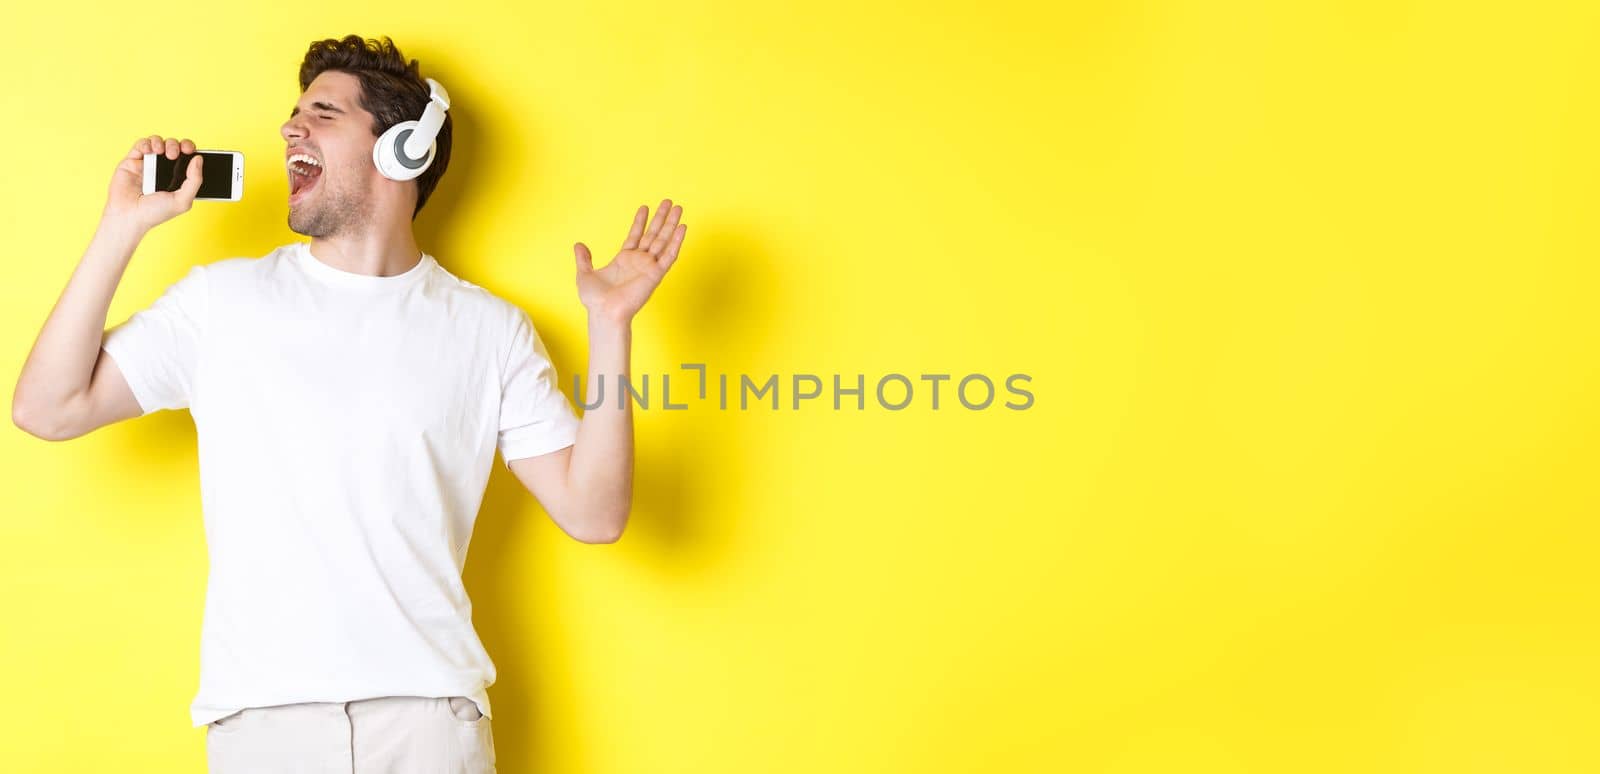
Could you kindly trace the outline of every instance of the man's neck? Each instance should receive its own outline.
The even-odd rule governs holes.
[[[376,276],[392,276],[401,274],[415,267],[421,259],[421,253],[414,239],[409,222],[388,225],[374,224],[360,232],[313,238],[310,247],[314,257],[324,263],[347,272]]]

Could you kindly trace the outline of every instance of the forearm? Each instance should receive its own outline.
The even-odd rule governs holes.
[[[631,503],[634,453],[632,401],[622,389],[621,380],[630,378],[631,323],[591,315],[589,319],[589,363],[585,405],[596,406],[586,411],[581,421],[571,457],[567,489],[572,519],[579,521],[587,534],[613,537],[620,535],[626,524]],[[597,406],[603,379],[606,384],[604,401]]]
[[[13,398],[13,417],[37,419],[42,423],[72,401],[73,397],[87,390],[99,353],[110,303],[127,265],[144,233],[142,229],[111,220],[102,220],[41,330],[21,370]]]

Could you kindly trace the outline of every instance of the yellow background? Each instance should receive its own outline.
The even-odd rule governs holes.
[[[246,195],[240,204],[205,203],[151,234],[130,265],[107,321],[122,321],[195,263],[262,254],[288,241],[279,126],[295,101],[298,61],[312,38],[389,34],[454,96],[455,159],[418,223],[422,245],[453,271],[528,309],[566,378],[586,365],[584,318],[572,285],[572,241],[609,260],[635,206],[673,196],[690,227],[681,259],[635,323],[634,371],[659,375],[695,360],[726,374],[1032,374],[1033,409],[941,407],[833,412],[825,399],[796,410],[638,412],[637,505],[621,542],[591,547],[566,538],[497,462],[466,569],[478,626],[501,673],[491,691],[501,772],[1574,772],[1600,769],[1596,604],[1596,202],[1600,7],[1592,3],[1326,2],[1114,2],[1058,4],[740,3],[424,4],[9,6],[0,25],[7,279],[0,291],[9,384],[92,233],[113,165],[139,135],[160,132],[246,153]],[[203,771],[204,733],[189,726],[206,566],[191,420],[167,411],[54,445],[5,427],[0,739],[8,771]]]

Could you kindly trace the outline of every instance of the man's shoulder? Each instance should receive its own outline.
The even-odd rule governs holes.
[[[515,316],[522,312],[521,308],[508,299],[498,295],[486,288],[458,276],[446,269],[435,261],[438,274],[443,277],[446,285],[482,308],[491,311],[508,322],[514,321]]]

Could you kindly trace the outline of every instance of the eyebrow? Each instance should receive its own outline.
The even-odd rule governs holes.
[[[344,115],[345,111],[329,103],[319,101],[312,104],[312,109],[326,111],[342,115]],[[297,105],[291,110],[290,117],[297,115],[300,109]]]

